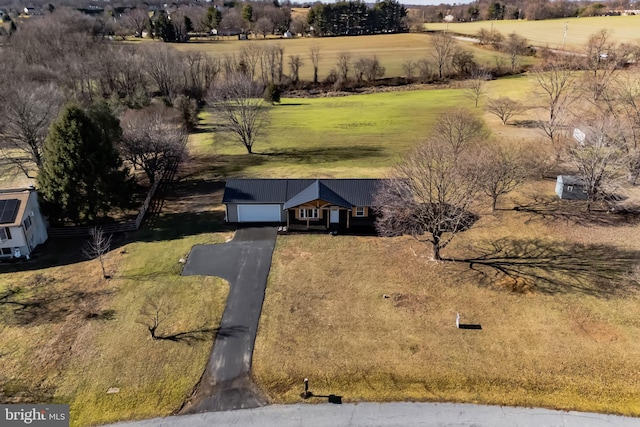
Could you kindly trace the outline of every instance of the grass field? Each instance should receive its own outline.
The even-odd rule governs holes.
[[[640,25],[640,16],[612,16],[577,18],[570,18],[535,21],[513,20],[491,21],[479,21],[467,23],[448,23],[448,30],[455,33],[473,35],[482,29],[499,31],[505,35],[514,32],[529,39],[530,44],[537,46],[546,46],[554,48],[562,48],[566,22],[568,28],[565,48],[570,49],[578,49],[585,45],[590,36],[604,29],[609,31],[613,39],[619,42],[636,43],[640,40],[640,35],[637,30]],[[437,30],[444,31],[447,27],[447,23],[431,23],[425,25],[428,30]]]
[[[469,106],[470,102],[466,97],[463,88],[392,92],[340,97],[293,99],[283,99],[281,105],[274,106],[271,113],[271,124],[266,135],[255,144],[254,149],[257,154],[247,156],[245,148],[233,142],[228,136],[216,134],[211,115],[204,114],[200,133],[191,136],[194,158],[209,158],[214,168],[210,170],[223,176],[264,177],[374,177],[383,176],[400,155],[426,137],[436,117],[448,107]],[[531,89],[531,82],[525,77],[516,77],[488,82],[489,96],[516,96]],[[471,110],[484,117],[495,134],[509,137],[527,138],[537,135],[536,130],[525,130],[503,125],[496,119],[484,113],[481,108]]]
[[[0,399],[9,402],[53,402],[71,404],[71,426],[86,426],[122,420],[166,416],[177,410],[198,382],[210,353],[215,332],[188,333],[202,327],[213,329],[219,324],[229,287],[219,278],[181,277],[179,259],[186,256],[194,244],[224,241],[230,234],[226,232],[215,232],[220,223],[220,215],[211,209],[212,203],[198,211],[184,209],[184,199],[168,200],[162,215],[132,241],[114,241],[114,248],[107,256],[107,271],[113,278],[102,281],[98,262],[78,260],[78,242],[53,241],[40,261],[42,267],[25,265],[33,270],[11,273],[9,266],[4,266],[0,278],[0,294],[11,286],[24,288],[18,300],[40,303],[26,310],[14,312],[15,306],[0,305],[0,365]],[[158,330],[159,335],[187,333],[176,340],[152,340],[139,314],[148,297],[157,302],[164,301],[170,308],[169,314]],[[106,394],[111,387],[120,388],[118,393]],[[56,267],[44,268],[48,263],[62,264]],[[179,185],[178,190],[183,190],[187,183]]]
[[[345,53],[351,54],[352,58],[377,56],[386,71],[385,77],[400,76],[405,74],[402,69],[403,62],[408,59],[417,60],[430,57],[433,36],[426,34],[409,33],[407,34],[396,34],[342,37],[277,39],[252,39],[247,41],[229,40],[193,41],[183,44],[175,44],[176,48],[183,51],[199,51],[214,55],[221,55],[238,54],[242,48],[248,44],[257,44],[264,46],[279,44],[285,49],[285,72],[288,73],[287,61],[289,55],[299,55],[303,58],[304,64],[300,70],[300,78],[306,80],[313,80],[313,70],[311,62],[308,57],[310,48],[315,45],[320,47],[319,79],[324,79],[332,68],[336,68],[337,59],[340,54]],[[493,66],[496,56],[504,57],[507,61],[507,56],[501,53],[479,47],[469,43],[459,42],[462,47],[473,52],[476,61],[481,64]],[[523,58],[523,64],[531,63],[532,58]]]
[[[301,402],[302,378],[309,378],[311,391],[317,395],[340,395],[346,401],[450,401],[553,408],[640,415],[640,344],[635,338],[640,332],[636,314],[640,306],[640,295],[637,284],[640,243],[627,237],[637,233],[637,223],[620,223],[601,213],[602,225],[596,217],[579,225],[575,221],[510,210],[511,202],[506,199],[503,211],[485,215],[471,231],[459,235],[445,255],[463,258],[491,253],[491,242],[501,241],[505,249],[519,254],[514,267],[516,280],[501,276],[492,268],[483,269],[485,276],[469,268],[469,263],[439,263],[432,261],[428,248],[409,238],[380,238],[349,236],[295,235],[278,238],[254,355],[254,376],[274,402]],[[520,194],[530,201],[533,194],[552,196],[554,181],[531,182]],[[467,330],[455,328],[455,315],[460,312],[462,324],[481,324],[483,330]],[[311,402],[327,401],[316,397]]]

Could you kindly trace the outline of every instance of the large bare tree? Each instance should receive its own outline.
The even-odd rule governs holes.
[[[580,141],[576,141],[574,145],[569,151],[569,156],[580,177],[584,182],[587,199],[587,209],[590,210],[594,202],[603,200],[615,194],[619,187],[620,181],[625,175],[627,163],[627,156],[621,140],[619,123],[612,117],[594,117],[588,122],[578,126],[585,136]]]
[[[112,235],[106,235],[101,228],[94,227],[89,230],[89,239],[86,243],[82,253],[89,259],[98,259],[101,267],[103,278],[107,279],[110,277],[106,274],[105,263],[105,256],[110,250],[112,239]]]
[[[181,121],[180,117],[174,110],[161,105],[154,105],[141,110],[128,110],[121,116],[122,138],[120,144],[120,152],[123,158],[129,162],[134,168],[144,171],[150,183],[154,183],[172,163],[181,159],[183,155],[188,135]]]
[[[451,64],[452,57],[455,51],[456,43],[454,39],[447,34],[441,33],[433,37],[433,51],[431,54],[437,65],[438,71],[438,77],[441,79],[447,75],[447,71]]]
[[[568,64],[556,63],[544,68],[536,68],[531,71],[535,84],[534,95],[538,102],[538,108],[543,112],[543,116],[538,122],[539,127],[548,138],[559,157],[562,150],[562,137],[567,125],[566,120],[569,115],[569,109],[578,96],[579,87],[575,78],[575,72]]]
[[[40,84],[28,81],[14,81],[4,94],[4,100],[0,108],[4,120],[0,124],[0,137],[1,142],[0,149],[2,155],[22,173],[29,178],[33,178],[42,166],[42,159],[43,147],[49,126],[57,115],[63,101],[62,93],[52,84]]]
[[[470,228],[478,218],[471,210],[479,190],[478,181],[470,158],[455,154],[451,146],[435,138],[428,140],[410,152],[394,169],[390,179],[385,180],[375,197],[374,206],[378,216],[376,227],[379,233],[386,236],[409,235],[420,241],[431,245],[435,260],[443,260],[441,253],[457,234]]]
[[[224,81],[217,82],[209,93],[207,100],[211,108],[211,112],[217,120],[218,129],[229,134],[251,154],[255,143],[263,133],[269,121],[269,106],[262,98],[262,89],[246,75],[238,73],[230,76]]]
[[[389,180],[385,180],[375,198],[375,209],[379,216],[375,226],[381,235],[409,235],[432,246],[435,260],[442,260],[441,252],[457,234],[470,228],[478,218],[472,211],[480,190],[480,176],[476,161],[478,143],[486,137],[482,122],[464,110],[454,110],[440,116],[429,139],[406,155],[395,167]]]

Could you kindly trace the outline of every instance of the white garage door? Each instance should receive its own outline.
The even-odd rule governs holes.
[[[258,205],[238,205],[238,222],[281,222],[281,205],[263,204]]]

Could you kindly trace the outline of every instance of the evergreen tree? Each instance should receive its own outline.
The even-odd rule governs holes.
[[[176,42],[176,33],[175,28],[172,22],[168,19],[167,14],[161,11],[154,25],[155,35],[156,36],[165,42]]]
[[[221,12],[214,6],[212,6],[208,8],[206,18],[206,24],[209,30],[216,29],[218,26],[222,18]]]
[[[38,178],[39,187],[44,209],[53,223],[62,223],[68,220],[76,224],[94,223],[113,207],[124,207],[129,199],[131,181],[126,171],[122,169],[122,162],[115,148],[115,142],[120,138],[121,132],[119,122],[113,115],[105,103],[90,108],[86,113],[81,107],[74,105],[67,106],[51,127],[44,146],[43,166]]]
[[[281,93],[279,86],[273,83],[269,83],[266,87],[263,96],[264,100],[272,104],[276,103],[280,103]]]

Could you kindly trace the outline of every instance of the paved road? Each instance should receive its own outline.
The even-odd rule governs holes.
[[[219,411],[264,406],[267,402],[249,378],[253,349],[277,232],[273,227],[239,229],[233,240],[225,244],[205,245],[198,245],[193,248],[183,271],[183,275],[196,275],[219,276],[230,282],[230,289],[227,303],[213,350],[197,390],[192,399],[182,408],[181,413],[196,413],[206,411]]]
[[[640,427],[640,419],[599,414],[555,411],[535,408],[520,408],[464,404],[432,403],[405,403],[369,403],[334,405],[330,404],[310,405],[306,404],[286,405],[274,405],[258,408],[234,411],[209,413],[154,419],[144,421],[116,424],[123,427],[191,427],[220,426],[301,427],[305,426],[320,427],[358,426],[401,427],[572,427]]]

